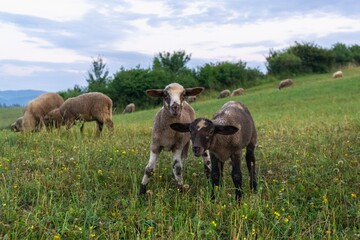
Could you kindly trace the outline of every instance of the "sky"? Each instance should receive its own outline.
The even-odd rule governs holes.
[[[111,75],[123,68],[130,69],[138,67],[151,69],[153,58],[160,52],[184,51],[192,56],[187,67],[192,68],[202,67],[205,63],[213,63],[225,61],[236,62],[241,61],[246,62],[249,67],[266,71],[265,62],[270,49],[279,50],[287,48],[296,42],[310,42],[329,49],[336,43],[340,42],[348,45],[360,44],[360,1],[348,0],[318,0],[314,1],[298,0],[221,0],[217,1],[203,0],[198,1],[158,0],[46,0],[0,0],[0,91],[30,89],[56,92],[71,89],[76,85],[87,86],[86,78],[93,60],[100,56],[104,61]]]

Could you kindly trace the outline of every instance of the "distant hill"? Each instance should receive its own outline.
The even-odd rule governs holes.
[[[45,93],[45,91],[35,90],[7,90],[5,91],[0,91],[0,106],[12,106],[16,105],[25,106],[28,102],[29,101],[35,98],[44,93]]]

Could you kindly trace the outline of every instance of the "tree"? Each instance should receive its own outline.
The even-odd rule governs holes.
[[[103,59],[99,56],[98,55],[97,59],[93,59],[91,68],[88,72],[88,76],[86,80],[88,83],[88,92],[102,92],[106,94],[107,92],[107,86],[110,81],[109,75],[109,71],[106,69],[106,65],[103,61]]]
[[[352,59],[352,53],[351,51],[345,44],[341,43],[337,43],[333,45],[332,49],[331,49],[335,57],[335,61],[337,65],[343,66],[348,64],[351,63]]]
[[[156,70],[162,70],[170,72],[170,74],[174,77],[178,76],[181,72],[187,69],[186,66],[187,62],[191,60],[191,54],[189,55],[185,53],[185,51],[175,51],[172,53],[167,52],[159,53],[158,56],[155,56],[153,62],[153,69]]]

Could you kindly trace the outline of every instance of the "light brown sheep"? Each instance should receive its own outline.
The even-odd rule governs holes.
[[[226,89],[222,91],[221,91],[218,96],[217,98],[220,99],[218,98],[222,98],[229,97],[231,94],[230,90]]]
[[[30,101],[25,108],[23,116],[21,130],[25,132],[29,132],[33,131],[40,130],[44,122],[44,116],[52,110],[61,106],[64,102],[63,98],[59,95],[55,93],[45,93]]]
[[[334,78],[334,79],[343,77],[343,72],[341,71],[335,71],[337,72],[333,73],[332,78]]]
[[[278,88],[278,90],[281,90],[283,88],[288,87],[292,85],[293,85],[293,80],[291,79],[287,79],[283,80],[279,83]]]
[[[242,150],[246,147],[246,153],[245,157],[250,179],[250,187],[255,193],[257,189],[257,184],[255,174],[255,157],[254,153],[257,140],[257,134],[254,122],[248,108],[240,102],[231,101],[224,104],[222,108],[215,114],[212,120],[204,118],[198,118],[191,122],[185,123],[174,123],[169,126],[176,131],[183,132],[187,135],[190,131],[192,142],[192,148],[194,155],[198,157],[205,153],[209,149],[211,158],[211,175],[213,188],[212,193],[212,198],[215,198],[214,188],[219,186],[223,170],[224,162],[230,158],[232,165],[232,177],[235,188],[235,197],[240,203],[242,192],[242,174],[240,168],[240,162],[242,155]]]
[[[152,89],[145,91],[148,96],[163,98],[163,106],[157,113],[155,117],[152,132],[152,141],[149,162],[145,168],[145,172],[142,179],[139,192],[141,195],[146,193],[147,185],[155,170],[155,169],[161,150],[172,151],[173,157],[173,172],[179,189],[183,189],[183,178],[182,174],[183,162],[187,155],[190,142],[190,134],[183,134],[172,130],[169,126],[171,123],[178,122],[191,122],[195,117],[195,113],[192,107],[184,100],[186,96],[193,96],[202,92],[204,88],[200,87],[190,88],[185,88],[177,83],[171,83],[164,88],[166,89]],[[204,160],[210,172],[210,161],[209,156],[204,154]]]
[[[97,92],[90,93],[86,93],[72,98],[67,99],[59,108],[52,111],[46,116],[46,120],[57,127],[59,127],[65,123],[69,130],[74,124],[77,119],[83,122],[80,131],[83,131],[84,122],[92,121],[96,121],[97,125],[97,130],[96,135],[99,136],[102,131],[103,126],[104,122],[108,128],[111,132],[113,129],[112,112],[112,100],[107,96],[101,93]]]
[[[22,116],[18,118],[17,118],[15,122],[11,125],[11,130],[16,132],[20,132],[22,128],[22,122],[23,118]]]
[[[190,104],[190,102],[195,102],[197,100],[197,96],[189,96],[188,95],[187,100]]]
[[[233,92],[231,94],[231,96],[240,96],[244,94],[245,92],[246,91],[242,88],[240,88],[233,90]]]
[[[122,113],[124,114],[128,113],[132,113],[135,112],[135,104],[133,103],[129,103],[131,104],[128,104],[125,108]]]

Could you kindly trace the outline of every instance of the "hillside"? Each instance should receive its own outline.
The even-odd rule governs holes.
[[[80,134],[80,124],[66,130],[24,134],[14,133],[5,128],[0,133],[0,175],[2,179],[0,192],[0,238],[39,239],[360,239],[359,215],[360,193],[359,189],[360,177],[360,68],[344,69],[345,77],[334,80],[329,74],[311,75],[294,79],[294,86],[280,91],[277,90],[277,83],[271,83],[246,90],[246,95],[224,99],[202,99],[192,105],[199,116],[211,117],[227,100],[238,100],[246,104],[255,120],[258,136],[257,147],[255,151],[258,193],[251,193],[249,186],[249,174],[243,157],[241,164],[244,196],[240,205],[235,202],[230,161],[224,165],[223,183],[216,191],[216,200],[211,199],[211,182],[204,176],[202,159],[194,156],[190,149],[188,157],[184,162],[184,182],[190,187],[182,192],[177,190],[173,174],[172,153],[162,152],[155,170],[149,183],[146,197],[138,197],[139,187],[149,156],[153,118],[158,108],[124,115],[120,114],[114,116],[114,132],[110,134],[105,127],[101,138],[95,138],[95,123],[86,123],[84,135]]]
[[[35,90],[9,90],[5,91],[0,91],[0,105],[13,106],[15,105],[20,106],[24,106],[26,105],[28,101],[35,98],[44,93],[45,93],[45,91]]]

